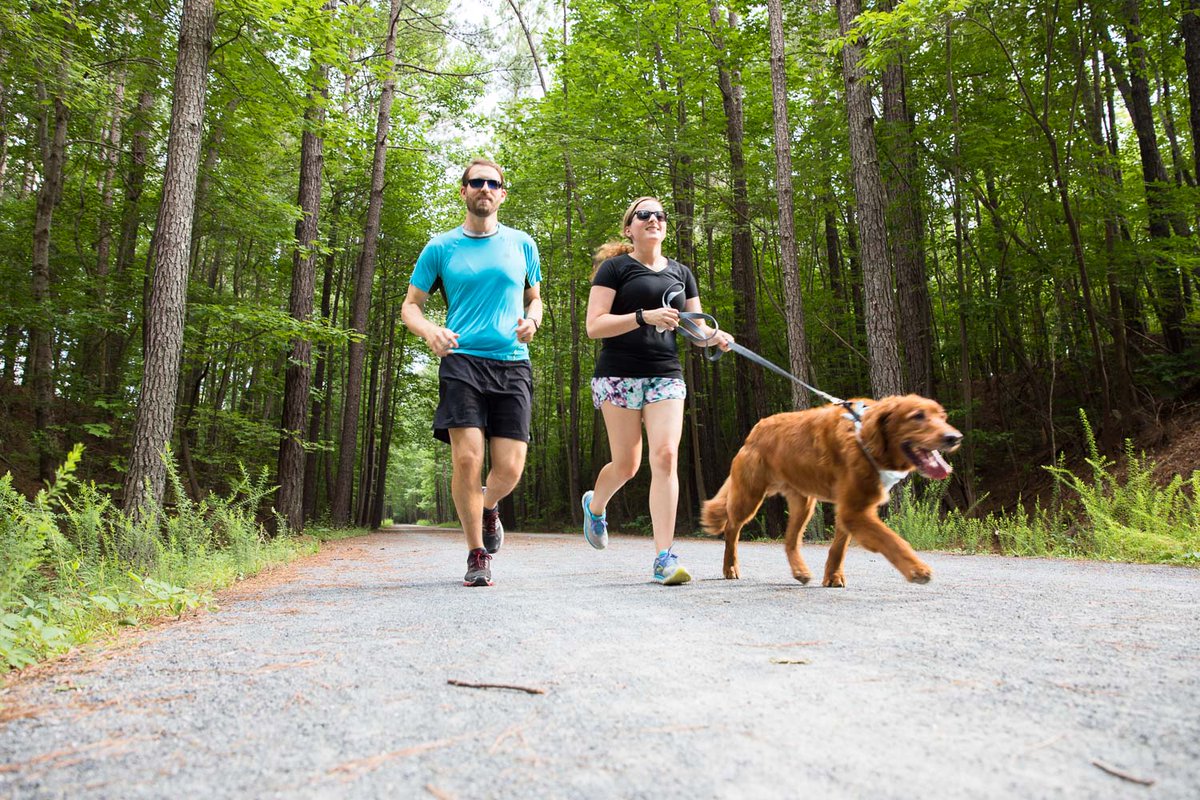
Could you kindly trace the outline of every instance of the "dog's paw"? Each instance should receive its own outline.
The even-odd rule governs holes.
[[[826,576],[822,583],[823,587],[834,588],[845,588],[845,581],[844,576],[841,572],[828,576]]]
[[[919,564],[910,569],[908,576],[909,582],[920,584],[926,584],[930,582],[932,578],[932,571],[927,565]]]
[[[796,580],[802,584],[808,584],[812,579],[811,573],[807,572],[794,572],[793,576]]]
[[[740,573],[737,565],[732,565],[734,566],[724,568],[724,577],[728,580],[735,580],[740,579]]]

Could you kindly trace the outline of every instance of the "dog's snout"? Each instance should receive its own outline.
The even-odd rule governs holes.
[[[943,434],[943,447],[948,450],[956,449],[961,443],[964,436],[956,430]]]

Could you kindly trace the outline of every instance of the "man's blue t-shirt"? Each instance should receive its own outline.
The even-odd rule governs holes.
[[[462,226],[434,237],[424,248],[417,260],[410,283],[430,295],[440,286],[445,294],[448,310],[446,327],[460,336],[454,352],[503,361],[528,360],[528,346],[516,339],[516,327],[524,312],[524,290],[541,282],[540,261],[536,244],[528,234],[499,224],[495,233],[485,237],[466,236]]]

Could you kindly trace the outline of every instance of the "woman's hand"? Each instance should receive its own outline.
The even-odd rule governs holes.
[[[680,318],[678,310],[670,306],[655,309],[643,310],[643,318],[646,324],[654,325],[658,332],[673,331],[678,327]]]

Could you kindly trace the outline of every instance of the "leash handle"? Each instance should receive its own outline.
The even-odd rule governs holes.
[[[680,312],[680,320],[678,329],[687,338],[693,341],[702,343],[711,341],[719,329],[719,325],[713,316],[700,312],[686,312]],[[724,355],[724,351],[714,347],[710,344],[703,344],[705,358],[712,362],[716,362]],[[702,320],[712,331],[712,335],[707,337],[703,335],[696,320]]]

